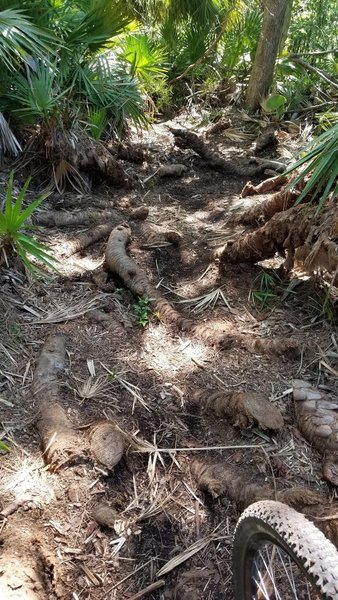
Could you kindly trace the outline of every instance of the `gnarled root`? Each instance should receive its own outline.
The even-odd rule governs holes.
[[[305,206],[296,206],[280,213],[274,215],[265,225],[237,240],[229,242],[218,254],[219,255],[221,264],[226,262],[235,263],[245,262],[254,263],[273,257],[277,252],[283,255],[286,250],[293,253],[297,247],[302,246],[306,240],[311,228],[315,225],[314,210],[312,207]]]
[[[157,247],[163,245],[173,244],[174,245],[179,245],[182,239],[182,235],[178,232],[174,230],[168,229],[164,227],[158,226],[154,224],[147,224],[142,227],[142,232],[146,240],[146,241],[143,245],[144,248],[148,248]]]
[[[256,201],[253,207],[248,209],[242,214],[237,217],[236,222],[237,224],[253,225],[258,222],[267,221],[273,217],[277,213],[279,213],[293,207],[300,192],[295,190],[288,190],[284,189],[261,202]],[[247,189],[245,195],[252,195],[248,193],[248,188],[244,188],[242,192],[242,197],[244,197],[243,192]],[[256,189],[259,187],[255,188],[252,185],[252,189]],[[264,192],[256,192],[260,194]]]
[[[329,396],[319,389],[312,387],[308,381],[296,380],[293,383],[293,393],[295,405],[295,410],[299,428],[305,437],[323,456],[323,477],[329,481],[334,485],[338,485],[338,416],[336,411],[338,410],[338,401],[332,401]]]
[[[99,173],[108,184],[115,187],[123,187],[128,189],[133,186],[131,180],[124,170],[122,166],[101,143],[95,143],[90,147],[82,148],[80,152],[76,155],[75,166],[86,172],[91,171]]]
[[[113,229],[111,233],[107,244],[105,256],[108,267],[114,272],[118,274],[133,294],[140,297],[147,296],[153,299],[155,308],[158,312],[161,320],[176,324],[181,329],[186,329],[191,325],[190,321],[181,316],[161,295],[154,285],[149,282],[146,274],[127,253],[126,249],[131,237],[131,230],[127,224],[121,224]]]
[[[116,222],[122,218],[116,210],[99,211],[85,210],[83,211],[73,213],[57,211],[42,211],[35,214],[33,218],[33,224],[48,227],[64,227],[91,226],[96,223],[111,221],[110,222],[112,228],[114,225],[114,221]]]
[[[255,339],[249,338],[244,334],[238,333],[240,334],[224,334],[219,343],[222,349],[227,350],[234,347],[240,347],[251,352],[267,354],[273,356],[284,356],[285,358],[294,360],[298,359],[301,353],[300,342],[295,338],[288,338],[280,337],[269,339],[271,338],[259,338]]]
[[[112,228],[112,224],[111,223],[107,224],[101,224],[96,227],[89,230],[81,233],[77,235],[76,239],[65,242],[63,244],[61,256],[67,258],[78,252],[80,252],[101,239],[108,236],[110,233]]]
[[[284,421],[279,409],[263,396],[255,393],[249,393],[238,391],[234,392],[216,391],[209,390],[196,393],[193,400],[205,409],[211,411],[220,417],[229,419],[231,424],[242,428],[246,428],[253,424],[257,425],[264,429],[272,429],[277,430],[282,428]]]
[[[278,175],[265,180],[259,184],[255,186],[250,181],[246,183],[241,193],[242,198],[255,195],[263,194],[267,192],[282,186],[282,185],[286,184],[288,180],[286,176],[282,175]]]
[[[68,418],[66,413],[59,401],[60,395],[58,376],[65,368],[66,351],[63,337],[57,335],[51,337],[45,344],[41,352],[35,371],[33,381],[33,394],[38,413],[37,420],[37,425],[46,462],[56,469],[79,454],[79,440],[76,432]]]
[[[320,503],[323,499],[320,495],[306,488],[298,487],[292,488],[287,490],[275,491],[272,486],[262,484],[263,479],[258,472],[253,472],[250,479],[246,484],[247,474],[238,467],[235,468],[225,463],[218,462],[212,464],[200,461],[194,461],[191,466],[191,470],[192,474],[197,481],[199,488],[209,493],[214,498],[225,496],[235,503],[240,511],[241,511],[252,503],[260,500],[273,499],[286,503],[299,509],[301,505],[303,506]]]
[[[240,175],[253,176],[264,172],[267,166],[266,164],[250,168],[247,164],[241,168],[233,161],[227,160],[220,154],[211,150],[202,138],[193,132],[185,129],[175,128],[171,127],[169,128],[175,138],[175,142],[178,147],[185,149],[190,148],[200,156],[210,167],[224,172],[230,174],[236,174]]]

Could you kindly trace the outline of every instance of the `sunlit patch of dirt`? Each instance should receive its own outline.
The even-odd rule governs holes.
[[[55,490],[58,486],[58,482],[54,475],[49,473],[44,464],[41,457],[34,460],[29,456],[22,456],[20,460],[17,455],[4,472],[2,479],[3,493],[13,496],[15,500],[22,501],[31,501],[38,506],[46,505],[56,499]]]
[[[176,379],[178,375],[182,376],[186,373],[196,370],[196,362],[198,364],[210,361],[214,354],[211,349],[201,342],[187,338],[186,336],[173,338],[164,325],[150,325],[144,334],[144,338],[142,355],[149,367],[160,373],[168,378]]]

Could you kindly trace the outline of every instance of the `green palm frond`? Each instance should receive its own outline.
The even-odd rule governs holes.
[[[311,202],[315,201],[318,205],[317,212],[319,212],[330,195],[334,200],[338,195],[338,123],[323,133],[314,140],[304,149],[305,155],[298,160],[285,174],[288,174],[301,167],[306,165],[292,183],[289,188],[296,186],[302,180],[309,175],[310,176],[296,203],[300,203],[306,196],[311,195]]]
[[[69,46],[76,46],[82,43],[88,51],[92,53],[97,51],[109,45],[112,38],[122,33],[131,20],[126,3],[122,0],[118,0],[114,3],[110,0],[93,0],[86,5],[87,10],[80,14],[80,18],[76,19],[76,15],[74,15],[75,26],[69,32],[65,39],[65,43]]]
[[[86,124],[89,130],[91,137],[97,140],[101,139],[106,128],[108,123],[107,111],[105,108],[97,107],[90,107],[88,111],[88,115]]]
[[[165,71],[164,63],[166,58],[164,48],[150,40],[148,36],[141,34],[131,34],[127,36],[123,45],[123,52],[120,56],[130,64],[130,73],[132,77],[136,76],[143,83],[150,83],[157,78],[163,78]]]
[[[17,58],[24,58],[28,55],[33,55],[42,57],[46,55],[55,39],[52,33],[39,27],[34,24],[24,11],[16,8],[8,8],[0,11],[0,62],[10,70],[13,66]]]
[[[35,72],[29,72],[27,76],[17,75],[14,79],[14,90],[11,95],[11,99],[19,106],[13,110],[13,114],[18,118],[28,123],[36,121],[38,119],[46,119],[58,108],[63,97],[69,92],[68,88],[59,93],[56,78],[57,76],[53,66],[46,64],[41,64],[35,68]]]
[[[107,57],[102,55],[94,59],[96,60],[84,67],[80,67],[76,70],[76,74],[73,81],[73,86],[77,89],[79,94],[86,98],[86,101],[95,106],[106,109],[113,117],[118,128],[124,119],[130,119],[137,125],[145,125],[147,122],[144,112],[143,100],[137,85],[136,81],[115,65],[112,65]]]

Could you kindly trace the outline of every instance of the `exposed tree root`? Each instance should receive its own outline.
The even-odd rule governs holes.
[[[279,337],[270,339],[268,338],[261,338],[253,339],[244,334],[224,334],[220,340],[220,345],[222,349],[227,350],[236,347],[240,347],[254,353],[265,354],[275,356],[281,356],[293,360],[298,359],[301,353],[301,349],[299,341],[294,338],[289,338]]]
[[[262,194],[280,187],[288,182],[288,178],[283,175],[278,175],[265,180],[256,186],[249,182],[246,183],[241,193],[242,198],[249,196],[257,195]]]
[[[261,500],[276,500],[284,503],[302,512],[314,520],[315,525],[338,547],[338,506],[327,502],[325,498],[319,493],[302,486],[297,486],[281,490],[276,489],[271,485],[266,484],[262,475],[250,467],[250,476],[248,480],[248,473],[239,467],[233,467],[226,463],[209,463],[196,460],[191,464],[191,471],[198,484],[199,488],[207,492],[215,499],[224,496],[235,503],[239,512],[243,511],[248,505]]]
[[[140,297],[147,296],[153,299],[155,308],[159,312],[159,316],[161,320],[175,324],[181,329],[185,329],[192,325],[190,321],[181,316],[159,292],[154,285],[149,282],[147,276],[143,270],[136,264],[134,260],[127,255],[126,249],[131,237],[131,230],[127,224],[121,224],[113,229],[111,233],[107,244],[105,256],[107,264],[111,270],[119,275],[126,285],[135,295]]]
[[[206,136],[213,135],[214,135],[231,127],[232,125],[231,119],[227,117],[224,117],[220,119],[210,127],[209,128],[206,132]]]
[[[174,230],[168,229],[164,227],[158,226],[152,223],[148,223],[142,227],[142,233],[146,240],[142,247],[149,248],[163,244],[168,244],[179,245],[182,240],[182,235],[178,232]]]
[[[54,472],[65,464],[69,465],[81,458],[83,459],[91,456],[93,460],[98,462],[110,470],[117,464],[122,457],[124,450],[124,441],[121,434],[111,421],[100,421],[92,424],[88,429],[88,437],[79,433],[73,426],[60,402],[60,392],[58,378],[59,373],[64,370],[66,353],[64,340],[62,336],[54,335],[46,342],[41,352],[35,371],[33,381],[33,393],[38,413],[37,420],[37,425],[44,453],[44,458]]]
[[[129,214],[129,218],[132,220],[137,220],[142,221],[146,220],[149,214],[149,208],[145,206],[141,206],[131,210]]]
[[[270,127],[267,127],[256,139],[252,146],[251,150],[253,153],[260,152],[265,149],[269,147],[274,147],[278,145],[278,139],[276,135],[275,127],[274,126]]]
[[[122,458],[124,451],[124,441],[120,432],[118,431],[113,423],[108,421],[102,421],[92,425],[89,436],[90,440],[90,448],[92,456],[101,464],[111,470]]]
[[[61,597],[61,589],[56,589],[55,572],[55,560],[46,549],[42,541],[42,535],[37,535],[37,526],[32,533],[27,526],[20,528],[7,526],[1,535],[0,542],[1,547],[0,566],[0,599],[5,600],[54,600]]]
[[[160,178],[169,177],[180,177],[187,171],[187,167],[185,165],[181,164],[167,164],[169,165],[165,165],[161,166],[157,172],[157,174]]]
[[[119,213],[115,210],[99,211],[83,210],[78,212],[73,213],[57,211],[42,211],[35,214],[33,218],[33,223],[36,225],[48,227],[67,227],[88,226],[92,226],[93,224],[102,222],[106,223],[107,221],[111,222],[113,228],[115,222],[121,219]]]
[[[146,274],[127,253],[127,248],[131,235],[131,230],[127,224],[121,224],[113,229],[108,240],[105,256],[107,265],[111,271],[117,273],[134,295],[141,297],[146,296],[153,298],[155,310],[159,312],[159,318],[165,322],[174,324],[181,330],[189,331],[191,335],[220,346],[225,349],[238,345],[251,351],[284,356],[288,358],[298,357],[300,353],[299,343],[292,339],[263,339],[249,340],[244,334],[228,334],[228,327],[218,326],[214,327],[209,324],[196,324],[190,319],[180,315],[160,293],[156,287],[149,282]]]
[[[330,397],[321,390],[313,387],[307,381],[295,380],[293,383],[293,393],[295,404],[295,410],[299,428],[305,437],[323,456],[323,477],[329,481],[334,485],[338,486],[338,416],[336,411],[338,410],[338,401],[331,401]]]
[[[128,188],[132,187],[132,182],[120,163],[111,154],[104,144],[89,137],[83,129],[67,130],[63,128],[54,127],[51,131],[42,128],[32,135],[23,155],[21,162],[26,166],[32,162],[32,155],[34,161],[39,160],[38,169],[50,178],[52,186],[62,192],[69,183],[76,191],[90,192],[87,175],[99,176],[111,186]]]
[[[298,249],[299,252],[296,251],[295,257],[296,261],[301,259],[304,264],[304,267],[310,274],[319,269],[323,269],[331,273],[335,274],[335,279],[337,278],[338,264],[338,251],[337,253],[338,246],[336,242],[329,239],[326,233],[323,233],[313,245],[311,246],[308,239],[305,245]]]
[[[76,168],[78,164],[80,170],[87,172],[99,173],[106,182],[111,186],[128,188],[132,187],[132,182],[128,175],[125,172],[122,166],[101,143],[95,143],[90,147],[76,155],[75,164]]]
[[[111,223],[107,224],[101,224],[94,228],[87,231],[81,233],[77,235],[76,239],[63,243],[62,252],[59,254],[63,257],[67,258],[78,252],[80,252],[101,239],[107,237],[110,233],[112,228],[112,224]]]
[[[60,402],[60,393],[58,377],[65,367],[66,353],[63,336],[51,336],[42,349],[35,371],[33,381],[33,394],[38,414],[37,419],[37,425],[46,462],[56,469],[79,455],[80,449],[79,438]]]
[[[236,219],[236,223],[240,224],[253,225],[258,222],[267,221],[273,217],[277,213],[279,213],[293,207],[299,195],[299,192],[292,190],[289,191],[283,190],[273,195],[272,197],[267,199],[262,202],[257,202],[253,207],[248,209]]]
[[[247,473],[243,471],[238,467],[231,467],[229,464],[220,462],[212,464],[199,461],[194,461],[191,466],[191,472],[196,479],[200,488],[210,493],[213,498],[225,496],[235,503],[240,511],[241,511],[252,503],[260,500],[271,499],[279,500],[297,508],[311,504],[316,504],[323,502],[323,498],[318,494],[306,488],[295,487],[287,490],[275,491],[273,487],[268,485],[264,484],[264,479],[258,472],[253,470],[252,475],[247,484],[243,483],[248,480]]]
[[[307,204],[293,207],[276,214],[264,225],[255,231],[247,234],[234,241],[229,242],[215,253],[220,258],[220,269],[225,271],[225,263],[239,263],[244,262],[255,263],[272,257],[277,253],[283,256],[287,251],[287,256],[284,266],[288,271],[293,268],[296,250],[300,248],[297,258],[303,258],[305,268],[311,272],[319,268],[335,273],[338,269],[338,263],[336,221],[336,208],[335,204],[329,204],[327,208],[316,214],[315,208]]]
[[[204,390],[195,394],[193,400],[206,410],[211,411],[220,417],[228,419],[232,425],[242,428],[247,428],[251,425],[254,424],[264,429],[281,429],[284,423],[283,418],[278,408],[263,396],[255,393],[215,391],[209,390]]]
[[[292,268],[295,249],[304,244],[311,229],[317,224],[318,220],[314,216],[315,209],[308,206],[296,206],[282,212],[274,215],[266,224],[255,231],[247,234],[237,240],[228,242],[219,254],[221,263],[231,262],[232,263],[238,263],[245,262],[254,263],[273,257],[277,252],[284,256],[286,250],[292,254],[291,267]]]
[[[220,154],[211,150],[202,138],[193,132],[192,131],[170,127],[169,129],[173,134],[175,138],[175,142],[178,147],[185,149],[190,148],[206,161],[209,166],[229,174],[236,174],[243,175],[245,174],[249,176],[264,172],[265,166],[254,167],[250,169],[247,164],[244,168],[238,167],[234,162],[226,159]]]
[[[117,158],[131,162],[137,164],[141,164],[145,161],[147,157],[147,153],[144,149],[139,146],[126,143],[120,143],[117,147]]]

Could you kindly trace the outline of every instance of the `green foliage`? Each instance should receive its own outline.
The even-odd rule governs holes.
[[[134,74],[130,75],[117,55],[117,38],[125,31],[132,18],[125,1],[119,0],[113,3],[109,0],[69,0],[62,2],[55,0],[35,0],[31,3],[23,1],[22,15],[25,24],[30,23],[41,42],[39,46],[28,46],[23,35],[17,37],[22,40],[22,47],[15,53],[20,60],[12,72],[7,71],[0,75],[0,108],[21,126],[35,124],[42,125],[41,135],[52,135],[56,126],[66,130],[77,129],[80,123],[89,121],[89,126],[84,128],[98,139],[103,135],[103,123],[110,121],[116,132],[121,130],[126,119],[131,119],[137,126],[146,124],[142,94]],[[53,43],[52,48],[43,43],[42,25],[48,28],[48,34]],[[0,60],[9,66],[9,60],[2,56],[0,47]],[[102,118],[102,110],[106,111],[106,119]],[[0,42],[2,36],[0,12]],[[40,46],[44,49],[44,60],[42,54]]]
[[[255,279],[253,286],[249,293],[249,299],[254,306],[262,310],[271,306],[276,301],[278,297],[274,291],[279,280],[276,276],[269,273],[263,270]]]
[[[12,171],[9,177],[4,205],[3,209],[0,212],[0,247],[4,251],[9,248],[17,254],[21,259],[26,267],[32,272],[36,270],[36,266],[31,261],[30,256],[36,259],[40,262],[51,268],[55,268],[56,259],[50,253],[45,245],[41,244],[30,235],[25,232],[34,227],[26,223],[36,208],[41,204],[48,194],[45,194],[36,199],[25,208],[23,208],[26,193],[32,178],[28,178],[15,200],[13,197],[13,184],[14,172]]]
[[[144,327],[149,324],[149,318],[151,311],[151,305],[154,300],[148,296],[144,296],[139,298],[138,302],[133,307],[135,313],[137,317],[137,324]]]
[[[308,302],[308,306],[310,310],[315,316],[320,318],[322,317],[331,324],[336,324],[337,316],[336,308],[332,299],[330,292],[330,288],[319,290],[314,296],[310,296]]]
[[[108,124],[107,109],[94,106],[89,108],[88,113],[87,122],[86,124],[88,128],[91,137],[99,141],[102,138]]]
[[[312,201],[318,204],[317,212],[319,212],[327,200],[330,195],[333,201],[338,195],[338,122],[312,141],[304,150],[304,155],[297,161],[292,166],[286,173],[286,175],[305,165],[298,175],[293,181],[289,188],[294,186],[310,174],[310,176],[302,192],[298,198],[296,203],[300,203],[306,196],[310,195]]]
[[[0,441],[0,452],[3,453],[9,453],[11,451],[9,447],[6,443],[1,440]]]
[[[247,7],[242,7],[242,10],[238,10],[230,21],[222,42],[222,65],[232,73],[238,69],[247,68],[251,61],[254,55],[261,27],[262,19],[262,12],[260,8],[250,5]]]
[[[42,58],[51,48],[51,46],[55,39],[53,34],[34,24],[24,10],[17,8],[18,2],[0,2],[0,62],[6,69],[12,69],[16,67],[18,59],[24,59],[31,54]]]
[[[264,112],[279,119],[282,117],[285,112],[286,108],[287,101],[285,96],[280,94],[270,94],[261,104]]]

